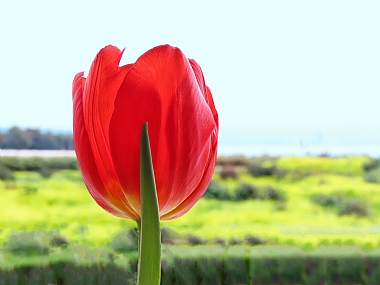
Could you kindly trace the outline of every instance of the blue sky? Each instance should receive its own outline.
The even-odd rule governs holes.
[[[211,88],[220,118],[220,136],[225,141],[254,140],[258,137],[265,137],[314,140],[319,139],[351,138],[380,143],[380,1],[154,1],[0,1],[0,129],[14,125],[56,130],[72,130],[71,82],[77,72],[87,70],[99,49],[110,43],[126,50],[121,63],[131,63],[147,50],[157,45],[167,43],[181,48],[186,55],[197,60],[204,72],[207,84]]]

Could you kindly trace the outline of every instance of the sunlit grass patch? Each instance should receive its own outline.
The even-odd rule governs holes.
[[[297,245],[311,249],[323,244],[351,244],[370,249],[379,246],[380,231],[373,228],[380,223],[380,184],[366,182],[362,175],[363,163],[369,159],[365,157],[318,158],[314,157],[293,158],[289,157],[270,161],[270,167],[274,166],[286,170],[286,175],[269,175],[253,177],[240,166],[237,179],[229,177],[222,179],[217,172],[213,178],[226,188],[230,199],[222,200],[202,198],[186,215],[171,221],[163,221],[161,225],[166,225],[183,236],[191,234],[204,239],[204,243],[209,244],[216,240],[229,242],[235,240],[236,244],[244,244],[248,235],[261,239],[267,244]],[[38,230],[50,231],[57,230],[71,242],[75,244],[84,244],[95,247],[108,247],[112,238],[123,230],[130,229],[136,226],[133,221],[117,218],[107,213],[97,205],[88,192],[78,170],[62,170],[54,172],[48,179],[37,172],[15,172],[15,181],[0,181],[0,248],[14,231],[21,230],[27,231]],[[357,216],[352,214],[340,215],[338,208],[324,207],[312,201],[313,194],[334,195],[337,193],[348,201],[359,198],[368,205],[369,216]],[[251,184],[257,187],[258,195],[242,199],[236,199],[236,193],[243,183]],[[267,188],[273,189],[285,197],[280,201],[268,199],[264,194]],[[297,177],[289,175],[293,171],[305,171],[309,174]]]
[[[348,175],[362,175],[364,171],[363,170],[363,164],[371,159],[367,157],[363,156],[350,156],[348,157],[283,157],[279,158],[276,162],[276,166],[280,169],[289,170],[287,171],[296,170],[301,170],[304,172],[309,172],[312,174],[324,173],[328,173]]]

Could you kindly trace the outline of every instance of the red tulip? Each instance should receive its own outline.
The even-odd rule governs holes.
[[[203,195],[211,179],[216,160],[218,128],[218,115],[214,105],[210,90],[206,85],[200,66],[194,60],[186,58],[180,49],[165,45],[153,48],[142,55],[135,63],[119,67],[122,51],[113,46],[107,46],[100,51],[91,66],[87,79],[83,77],[83,72],[76,74],[73,83],[74,140],[76,152],[85,183],[91,195],[100,206],[113,215],[136,220],[140,220],[140,189],[139,166],[140,132],[144,123],[148,121],[151,150],[161,219],[173,219],[186,213]]]

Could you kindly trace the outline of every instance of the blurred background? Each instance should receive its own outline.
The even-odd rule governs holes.
[[[376,1],[110,1],[2,1],[0,6],[0,284],[134,284],[137,254],[136,230],[133,222],[108,215],[94,202],[85,188],[73,149],[71,85],[75,74],[81,71],[87,72],[98,51],[109,43],[125,50],[121,64],[133,63],[144,52],[159,44],[169,44],[180,48],[187,57],[195,59],[203,69],[207,85],[211,88],[220,119],[219,156],[213,178],[204,196],[187,214],[177,220],[162,222],[163,260],[163,284],[317,284],[380,284],[380,95],[380,2]]]

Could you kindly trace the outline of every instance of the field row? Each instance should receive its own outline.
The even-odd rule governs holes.
[[[279,158],[260,157],[254,158],[219,158],[213,181],[203,198],[185,215],[175,220],[162,222],[162,226],[170,232],[168,243],[179,245],[296,245],[306,250],[311,250],[320,246],[335,245],[355,245],[366,250],[378,248],[380,241],[380,184],[367,181],[365,175],[371,162],[368,157],[351,157],[333,158],[329,157]],[[40,232],[42,236],[57,232],[70,244],[81,244],[92,247],[111,247],[114,239],[135,228],[135,224],[131,221],[114,217],[105,212],[92,200],[85,187],[75,161],[64,159],[55,159],[55,163],[41,159],[20,160],[9,158],[7,162],[2,159],[2,165],[11,168],[13,179],[0,181],[0,215],[0,246],[8,247],[12,236]],[[73,170],[58,170],[69,168]]]

